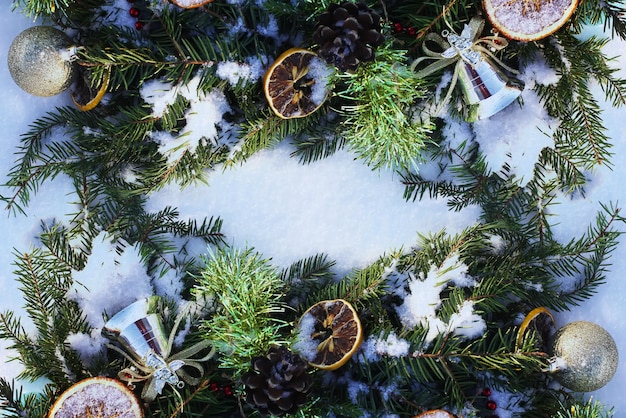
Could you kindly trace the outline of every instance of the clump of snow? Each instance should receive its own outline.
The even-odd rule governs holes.
[[[152,116],[161,118],[179,95],[185,98],[189,104],[185,114],[186,126],[176,134],[168,132],[152,132],[152,138],[160,144],[158,152],[167,157],[169,163],[177,162],[187,152],[194,153],[197,147],[205,141],[218,142],[219,133],[225,127],[224,114],[231,112],[230,106],[223,92],[217,89],[205,94],[199,87],[202,76],[198,75],[184,85],[173,85],[156,80],[150,81],[142,86],[140,93],[143,99],[153,107]]]
[[[105,23],[123,27],[123,26],[135,28],[136,19],[129,14],[129,2],[126,0],[115,0],[111,1],[107,1],[100,9],[103,11]]]
[[[315,340],[311,336],[315,331],[316,318],[312,314],[308,313],[301,317],[298,327],[298,331],[296,343],[293,345],[293,349],[308,361],[313,361],[316,355],[318,345]]]
[[[351,380],[347,382],[347,389],[348,395],[352,403],[356,405],[359,404],[359,395],[369,393],[371,390],[370,386],[363,382]]]
[[[152,283],[155,290],[155,294],[173,300],[178,304],[183,303],[182,293],[184,288],[184,284],[180,277],[181,272],[175,269],[169,269],[154,279]]]
[[[532,60],[525,62],[518,78],[525,82],[525,88],[533,90],[537,84],[545,86],[557,84],[561,77],[554,68],[550,67],[543,56],[536,53]]]
[[[232,86],[242,85],[254,83],[262,77],[264,73],[267,61],[266,57],[249,57],[242,63],[231,61],[225,61],[217,63],[216,75],[220,78],[227,81]]]
[[[149,277],[141,260],[141,256],[137,247],[126,247],[122,253],[118,254],[109,236],[103,232],[94,239],[92,251],[84,270],[73,272],[74,283],[67,294],[68,298],[77,302],[90,325],[95,328],[101,328],[104,324],[103,314],[112,315],[139,299],[151,296],[153,292]]]
[[[559,125],[559,121],[549,116],[536,93],[526,88],[522,93],[523,107],[513,104],[487,119],[481,120],[474,123],[473,128],[476,135],[475,140],[480,144],[480,148],[490,170],[498,173],[503,167],[508,166],[510,175],[515,176],[521,186],[525,186],[533,177],[536,162],[540,153],[543,148],[553,146],[552,137]]]
[[[231,37],[235,37],[239,34],[248,32],[248,28],[246,24],[244,19],[240,16],[235,22],[230,24],[230,26],[229,33]]]
[[[110,341],[101,334],[101,329],[97,328],[93,328],[89,334],[79,333],[70,334],[66,339],[66,343],[74,350],[78,353],[82,362],[86,367],[90,367],[95,360],[102,354],[104,353],[106,344]]]
[[[467,301],[460,306],[458,313],[452,315],[448,324],[436,316],[437,310],[442,304],[440,294],[449,283],[453,283],[458,286],[472,286],[477,283],[473,280],[468,279],[467,266],[458,260],[458,254],[448,258],[441,267],[433,266],[425,276],[416,277],[412,274],[408,274],[409,280],[408,285],[409,293],[403,296],[402,289],[397,291],[404,297],[404,302],[396,308],[399,318],[406,327],[411,328],[419,326],[429,330],[424,343],[428,344],[434,340],[439,334],[451,332],[456,335],[460,335],[470,338],[474,338],[482,334],[486,327],[485,321],[473,312],[473,304]]]
[[[314,57],[309,64],[308,73],[307,75],[316,81],[311,87],[311,92],[310,98],[317,106],[325,101],[329,91],[329,86],[330,82],[329,77],[333,74],[334,70],[322,60],[320,58]]]
[[[382,356],[399,357],[407,356],[409,353],[410,344],[407,340],[400,338],[392,331],[386,338],[382,338],[382,336],[370,336],[361,346],[362,359],[369,361],[378,361]]]
[[[487,326],[485,320],[479,315],[474,312],[474,302],[470,301],[464,301],[460,307],[458,313],[454,313],[451,317],[449,323],[449,328],[454,335],[464,336],[469,339],[474,339],[479,337],[485,333]]]

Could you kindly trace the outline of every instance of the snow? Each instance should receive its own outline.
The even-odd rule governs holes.
[[[255,57],[251,57],[245,60],[247,61],[242,63],[231,61],[223,61],[218,63],[217,66],[216,75],[220,78],[229,82],[230,85],[234,87],[241,83],[242,85],[254,83],[263,76],[266,67],[265,62],[268,60]]]
[[[189,102],[189,108],[185,111],[186,126],[177,134],[161,131],[152,133],[152,139],[159,143],[159,152],[167,157],[168,163],[172,164],[180,160],[186,152],[194,153],[200,143],[207,140],[217,142],[218,131],[227,129],[228,125],[223,118],[224,114],[231,111],[230,107],[224,94],[218,88],[206,93],[198,91],[201,79],[199,75],[190,80],[188,84],[182,87],[172,85],[156,80],[149,81],[143,85],[140,92],[143,99],[153,107],[153,116],[158,117],[163,116],[174,103],[180,95]]]
[[[153,292],[150,282],[151,280],[142,264],[138,248],[127,246],[120,255],[116,251],[115,245],[105,233],[102,233],[94,239],[94,245],[86,266],[83,270],[73,272],[74,284],[68,292],[68,298],[77,302],[92,328],[101,328],[104,324],[103,312],[110,317],[135,301],[151,296]]]
[[[427,198],[414,202],[405,202],[399,176],[387,170],[373,171],[347,151],[341,151],[329,158],[303,166],[290,156],[291,148],[284,143],[276,148],[258,153],[241,166],[211,174],[208,185],[200,184],[181,189],[173,184],[150,196],[146,209],[156,211],[175,204],[182,219],[202,219],[208,216],[220,216],[224,221],[223,231],[232,246],[253,247],[279,267],[286,267],[297,260],[322,252],[336,261],[340,273],[368,265],[390,250],[414,246],[418,235],[442,230],[454,233],[474,224],[480,213],[477,207],[469,207],[457,212],[449,212],[445,200]],[[73,290],[72,297],[80,303],[93,327],[102,327],[104,311],[111,314],[133,301],[150,294],[155,290],[136,249],[128,246],[120,255],[103,234],[97,240],[86,269],[74,276],[80,283]],[[73,187],[67,178],[60,176],[44,185],[33,198],[25,213],[0,217],[0,226],[5,237],[0,254],[0,306],[2,311],[14,310],[29,332],[33,331],[22,307],[23,301],[14,280],[14,253],[28,252],[39,244],[37,238],[41,221],[68,223],[75,209]],[[532,94],[525,91],[524,108],[514,104],[500,114],[478,124],[477,139],[487,151],[490,167],[497,172],[506,162],[521,181],[527,181],[538,153],[542,147],[551,145],[547,139],[556,124],[544,115]],[[563,242],[582,235],[604,203],[623,204],[626,200],[626,190],[621,183],[626,167],[626,132],[622,129],[625,110],[605,104],[603,117],[614,146],[613,167],[601,166],[590,174],[590,183],[585,195],[561,196],[554,210],[554,231]],[[0,115],[5,151],[0,157],[2,184],[13,164],[20,136],[35,119],[59,106],[71,103],[67,94],[49,98],[34,97],[20,90],[10,78],[6,65],[0,65],[0,78],[4,81]],[[626,271],[626,247],[623,242],[614,252],[611,259],[613,265],[599,294],[569,312],[556,315],[559,326],[581,318],[598,323],[611,333],[619,347],[626,347],[626,331],[623,326],[626,309],[626,284],[621,272]],[[451,258],[447,266],[436,266],[423,278],[412,277],[401,312],[407,324],[432,321],[442,283],[453,280],[466,286],[475,285],[457,261]],[[222,121],[221,116],[228,111],[217,90],[202,96],[185,96],[193,105],[185,132],[166,140],[184,139],[188,143],[178,144],[193,153],[194,141],[213,138]],[[470,303],[461,305],[448,324],[433,324],[433,328],[475,339],[484,325]],[[626,379],[625,354],[612,381],[602,389],[589,394],[606,405],[614,406],[618,417],[626,412],[626,399],[622,394]],[[0,16],[1,61],[6,62],[6,52],[12,39],[25,28],[37,23],[6,6]],[[86,354],[97,352],[102,344],[98,333],[71,335],[67,343]],[[153,96],[154,113],[166,110],[156,106],[167,102],[168,87],[162,83],[146,87],[146,98]],[[180,295],[179,272],[171,272],[159,283],[158,294]],[[402,341],[390,336],[384,341],[370,341],[390,356],[401,352]],[[448,126],[448,141],[462,141],[469,136],[468,126]],[[22,368],[18,362],[0,363],[0,375],[9,379],[16,377]],[[556,76],[538,66],[527,73],[527,84],[546,75],[547,82],[554,82]],[[617,56],[626,49],[626,43],[615,40],[606,45],[606,55]],[[0,358],[8,359],[16,355],[7,348],[8,342],[0,340]],[[620,57],[614,64],[625,78],[626,58]],[[270,23],[264,28],[270,36],[279,37]],[[13,191],[0,186],[0,195],[11,195]],[[503,131],[509,132],[504,141],[499,137]],[[25,382],[27,391],[37,387]],[[164,143],[163,153],[173,149]],[[355,396],[363,389],[355,385]],[[598,98],[604,96],[597,87]],[[181,89],[177,94],[189,94]]]
[[[425,340],[426,346],[442,333],[450,333],[463,336],[471,339],[476,338],[483,334],[486,329],[486,324],[480,316],[474,313],[472,302],[466,301],[451,317],[447,324],[436,316],[436,311],[441,305],[440,293],[450,281],[459,286],[468,285],[474,285],[473,281],[467,279],[467,267],[458,261],[457,255],[448,258],[442,266],[432,266],[430,271],[423,277],[416,277],[409,273],[408,280],[408,295],[402,286],[397,292],[405,302],[397,307],[397,312],[404,326],[410,329],[419,325],[429,330]]]
[[[410,344],[407,340],[400,338],[393,332],[391,332],[385,337],[372,335],[363,343],[360,349],[361,354],[360,358],[369,362],[378,360],[382,356],[398,357],[407,356],[409,353]]]

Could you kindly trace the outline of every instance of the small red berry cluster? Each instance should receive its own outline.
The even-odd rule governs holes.
[[[221,390],[226,396],[231,396],[235,393],[234,392],[232,387],[228,385],[224,386],[220,386],[219,384],[215,382],[211,382],[209,385],[209,389],[214,392],[217,392]]]
[[[135,23],[135,27],[137,30],[141,30],[144,28],[145,24],[143,21],[139,20],[141,15],[141,11],[138,7],[134,6],[130,6],[129,12],[130,16],[136,19],[137,19]],[[132,4],[136,1],[134,0],[126,0],[130,3]]]
[[[496,402],[488,398],[492,395],[491,389],[487,388],[485,388],[481,391],[481,395],[487,398],[487,400],[485,404],[486,409],[490,411],[495,411],[498,407]],[[495,414],[493,414],[488,418],[499,418],[499,416]]]
[[[402,23],[398,22],[396,22],[391,25],[395,34],[406,34],[410,36],[415,36],[417,33],[417,29],[412,26],[407,27],[405,28]]]

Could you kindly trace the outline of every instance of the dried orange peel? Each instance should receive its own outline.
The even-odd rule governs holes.
[[[521,345],[523,341],[524,336],[528,328],[532,321],[536,319],[539,315],[544,314],[548,315],[551,320],[553,324],[556,324],[555,318],[551,312],[547,308],[543,307],[537,307],[530,311],[525,317],[520,326],[518,330],[516,344],[516,352]]]
[[[83,104],[78,93],[72,92],[71,97],[74,104],[79,110],[84,111],[88,111],[94,109],[101,101],[106,93],[108,89],[110,78],[111,71],[109,67],[104,72],[101,84],[96,94],[84,103]]]

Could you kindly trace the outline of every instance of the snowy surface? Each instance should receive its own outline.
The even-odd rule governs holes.
[[[391,250],[413,246],[419,233],[437,232],[444,228],[451,234],[475,223],[479,212],[477,208],[469,207],[460,212],[448,212],[445,201],[426,199],[416,202],[404,202],[399,176],[387,171],[372,171],[350,153],[342,151],[330,158],[304,166],[289,158],[290,148],[283,146],[254,155],[245,165],[211,175],[209,184],[182,190],[175,186],[168,187],[151,196],[148,209],[155,211],[167,205],[177,206],[183,219],[219,216],[225,221],[223,229],[229,243],[239,247],[253,247],[281,268],[299,259],[323,252],[337,261],[340,272],[367,265]],[[41,220],[67,221],[67,214],[73,212],[71,186],[67,179],[60,177],[41,188],[24,215],[0,217],[4,237],[0,254],[0,310],[12,309],[21,317],[23,303],[14,279],[14,252],[25,252],[38,245],[36,238]],[[564,242],[581,235],[600,209],[600,204],[612,202],[618,205],[626,203],[626,190],[622,185],[622,161],[626,160],[626,134],[622,127],[626,109],[613,109],[607,104],[604,117],[614,144],[614,169],[602,165],[590,174],[591,181],[585,197],[563,197],[555,208],[555,230]],[[488,162],[495,170],[508,159],[521,181],[525,182],[541,146],[548,145],[544,134],[538,131],[532,118],[539,119],[544,132],[553,129],[552,122],[539,113],[537,107],[530,105],[526,108],[511,107],[487,121],[481,122],[485,135],[479,139],[482,147],[490,150]],[[0,79],[4,82],[0,116],[5,152],[0,155],[2,183],[15,160],[13,153],[31,122],[56,106],[70,103],[67,95],[50,98],[32,97],[20,90],[11,80],[6,65],[0,66]],[[559,326],[580,318],[596,322],[612,333],[620,349],[626,346],[626,331],[623,326],[626,309],[626,283],[621,272],[626,271],[626,241],[613,253],[612,270],[599,294],[568,313],[558,315]],[[624,416],[626,409],[623,388],[626,384],[626,350],[623,354],[616,376],[608,385],[591,395],[605,404],[615,406],[616,416]],[[14,36],[34,23],[6,5],[0,14],[0,58],[5,64],[8,47]],[[101,272],[103,280],[122,279],[124,275],[146,279],[138,268],[138,259],[130,248],[116,270],[97,268],[90,270],[95,275]],[[373,351],[402,352],[403,343],[389,336],[384,340],[375,337],[367,342]],[[19,362],[0,363],[0,376],[11,379],[20,372]],[[110,305],[114,296],[107,301],[92,301],[78,288],[74,297],[88,309],[94,309],[90,304]],[[90,263],[95,266],[107,259],[106,243],[102,242]],[[607,47],[607,54],[613,57],[626,49],[626,44],[614,40]],[[502,143],[494,131],[520,129],[521,137],[512,134]],[[0,359],[9,359],[14,354],[6,350],[6,341],[0,341]],[[73,345],[89,345],[88,336],[76,336]],[[621,58],[614,64],[619,68],[626,68],[626,58]],[[524,122],[508,127],[505,119]],[[137,288],[136,298],[142,297],[146,291]],[[458,327],[453,323],[444,325],[451,331]],[[0,188],[1,195],[11,194],[10,190]],[[97,318],[91,317],[92,325],[99,326]],[[467,314],[471,319],[471,306],[466,306]],[[453,128],[459,133],[463,131],[463,126]],[[501,417],[507,416],[505,411],[497,411]]]

